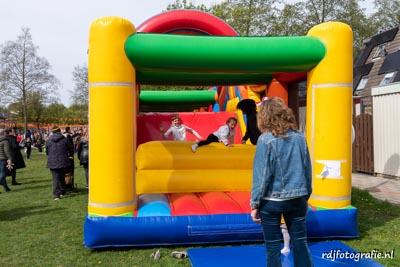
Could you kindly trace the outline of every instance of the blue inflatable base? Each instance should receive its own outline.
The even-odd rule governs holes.
[[[260,225],[251,221],[250,214],[229,214],[209,215],[187,216],[158,216],[136,217],[95,217],[87,216],[84,223],[84,243],[86,247],[91,248],[137,246],[160,246],[177,245],[200,244],[212,244],[236,242],[257,242],[263,240],[262,230]],[[357,208],[351,207],[346,209],[326,210],[310,210],[307,216],[307,229],[309,238],[321,238],[325,239],[348,238],[354,238],[358,237],[357,219]]]
[[[218,267],[222,266],[237,267],[247,266],[256,267],[266,267],[266,253],[264,245],[258,245],[256,246],[238,246],[230,247],[208,248],[195,248],[187,250],[190,261],[193,267]],[[351,266],[374,267],[381,267],[382,265],[370,259],[363,257],[355,250],[339,241],[327,241],[325,242],[310,242],[309,247],[313,260],[314,266],[328,267],[333,266]],[[287,255],[281,255],[282,267],[294,267],[292,251]]]

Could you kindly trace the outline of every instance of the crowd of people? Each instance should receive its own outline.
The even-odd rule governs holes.
[[[11,176],[11,185],[22,185],[17,180],[17,170],[26,167],[25,160],[30,160],[33,148],[38,150],[38,153],[44,153],[48,156],[47,161],[47,166],[50,170],[53,178],[53,191],[54,199],[57,200],[64,195],[68,186],[74,186],[65,181],[68,174],[71,179],[68,181],[73,184],[74,168],[74,155],[77,154],[81,165],[84,167],[85,173],[86,186],[88,189],[88,160],[89,156],[88,149],[88,132],[87,128],[76,129],[72,132],[70,127],[66,127],[62,133],[59,127],[55,126],[50,131],[40,130],[33,131],[29,129],[24,133],[18,132],[13,128],[0,129],[0,183],[6,192],[12,191],[8,185],[6,177]],[[68,151],[65,151],[53,144],[58,142],[57,136],[64,140],[63,143],[68,145]],[[59,164],[59,157],[65,157],[68,159],[63,163]]]

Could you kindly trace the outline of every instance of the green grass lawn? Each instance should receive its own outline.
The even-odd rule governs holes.
[[[84,188],[85,182],[82,168],[76,161],[75,180],[79,189],[75,192],[68,192],[65,198],[58,201],[53,201],[51,176],[49,170],[45,168],[46,156],[34,150],[31,159],[26,162],[28,168],[17,170],[17,181],[23,184],[19,186],[10,186],[11,192],[6,194],[1,187],[0,202],[0,266],[127,266],[191,266],[188,259],[181,260],[170,257],[170,253],[175,250],[184,251],[187,247],[135,248],[91,250],[83,246],[83,224],[87,211],[87,203],[88,191]],[[395,249],[395,259],[386,259],[376,260],[386,266],[399,266],[400,241],[400,207],[373,198],[366,191],[353,189],[353,205],[359,209],[358,219],[359,223],[360,238],[351,240],[341,240],[358,251],[368,252],[374,249],[381,251],[389,251]],[[149,255],[158,248],[163,256],[157,261],[153,260]],[[11,184],[10,177],[6,180]]]

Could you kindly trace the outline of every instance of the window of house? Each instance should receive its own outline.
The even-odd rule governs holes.
[[[389,72],[391,73],[386,73],[380,84],[381,85],[386,85],[392,82],[392,81],[394,77],[395,72]]]
[[[386,55],[386,49],[387,43],[386,43],[379,45],[377,48],[373,57],[373,59],[376,58],[378,58],[382,56]]]
[[[307,85],[305,81],[303,81],[298,83],[298,95],[300,99],[306,99],[307,91]]]
[[[356,89],[356,91],[361,90],[363,90],[365,87],[367,83],[369,78],[367,76],[363,76],[365,77],[362,77]]]

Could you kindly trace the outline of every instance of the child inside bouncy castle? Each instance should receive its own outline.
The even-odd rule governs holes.
[[[281,224],[280,226],[283,238],[284,245],[282,249],[281,248],[281,253],[285,255],[288,255],[290,252],[290,236],[285,223],[283,216],[282,216],[281,220]]]
[[[171,135],[173,136],[173,140],[176,141],[186,141],[186,132],[189,132],[195,136],[199,139],[200,139],[204,138],[200,135],[193,129],[181,123],[181,119],[180,119],[179,115],[173,115],[171,118],[171,124],[168,130],[164,133],[164,129],[163,126],[160,126],[160,131],[163,137],[163,138],[167,138]]]
[[[195,153],[198,147],[202,146],[207,145],[213,142],[220,142],[229,147],[233,147],[235,131],[235,128],[238,122],[236,117],[229,117],[227,120],[225,125],[219,127],[218,130],[212,133],[208,136],[206,140],[203,140],[197,143],[193,144],[191,148],[193,153]]]

